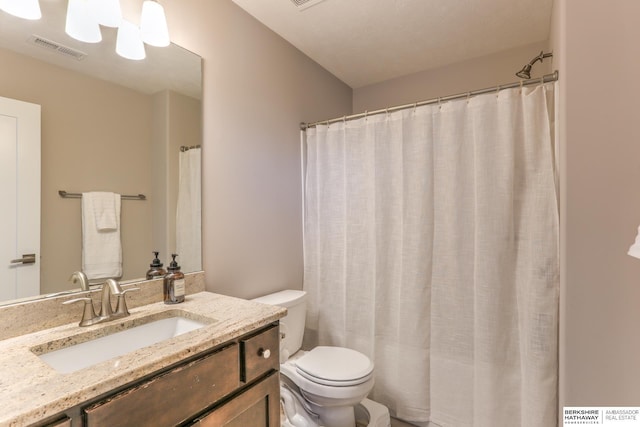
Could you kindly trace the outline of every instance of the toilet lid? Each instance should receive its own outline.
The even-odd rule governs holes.
[[[312,381],[322,384],[340,386],[346,386],[359,384],[367,380],[371,377],[374,365],[367,356],[359,352],[347,348],[337,347],[320,346],[313,349],[295,362],[298,372],[303,376]]]

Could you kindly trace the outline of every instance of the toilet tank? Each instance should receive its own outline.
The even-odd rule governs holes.
[[[281,361],[286,360],[290,356],[297,352],[301,347],[305,327],[306,313],[306,292],[298,290],[285,290],[257,298],[252,300],[260,303],[284,307],[287,308],[287,315],[280,319],[280,332],[285,335],[280,344]]]

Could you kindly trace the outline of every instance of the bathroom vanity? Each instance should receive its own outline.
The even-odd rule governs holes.
[[[4,410],[0,413],[0,425],[69,426],[162,426],[185,425],[210,426],[279,426],[279,335],[278,320],[287,313],[285,309],[206,292],[187,296],[187,301],[177,306],[155,303],[131,309],[131,317],[118,321],[81,328],[76,323],[64,325],[0,341],[0,401]],[[74,346],[171,316],[178,316],[200,322],[201,326],[191,331],[72,372],[63,373],[43,360],[40,355]]]

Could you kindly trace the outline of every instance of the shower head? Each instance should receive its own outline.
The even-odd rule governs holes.
[[[516,76],[521,78],[524,79],[529,79],[531,78],[530,74],[532,66],[531,64],[526,64],[521,70],[516,73]]]
[[[544,53],[541,50],[540,54],[535,57],[519,71],[516,74],[516,76],[526,80],[531,79],[531,69],[534,64],[538,61],[543,62],[543,59],[554,55],[551,53]]]

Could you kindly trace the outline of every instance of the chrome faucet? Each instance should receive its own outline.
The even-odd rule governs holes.
[[[96,316],[92,300],[89,293],[89,297],[82,297],[73,299],[63,302],[64,305],[82,301],[84,304],[83,316],[79,324],[81,326],[87,326],[128,316],[130,314],[126,304],[125,293],[139,290],[139,288],[131,288],[123,290],[115,279],[107,279],[102,286],[101,299],[101,306],[99,314]],[[83,289],[86,283],[87,292],[89,290],[88,281],[85,274],[81,272],[76,272],[72,275],[70,280],[77,278],[80,282]],[[116,311],[114,312],[111,302],[112,295],[117,297]]]
[[[122,290],[122,289],[117,281],[113,279],[108,279],[102,286],[101,307],[99,317],[103,317],[106,320],[114,319],[124,317],[130,315],[126,304],[125,293],[139,290],[139,288],[133,288]],[[111,304],[111,294],[117,297],[116,309],[114,311]]]
[[[101,301],[101,308],[98,316],[106,320],[114,316],[114,314],[111,303],[111,295],[119,296],[122,294],[122,290],[119,284],[116,280],[112,279],[108,279],[102,286]]]

